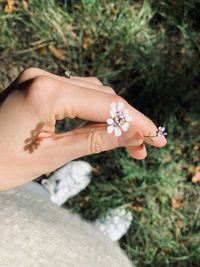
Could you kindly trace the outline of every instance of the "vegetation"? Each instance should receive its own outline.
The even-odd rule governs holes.
[[[200,265],[200,195],[199,182],[200,143],[199,130],[200,60],[200,0],[167,0],[155,1],[123,0],[111,1],[107,0],[47,1],[0,1],[0,89],[2,90],[25,68],[33,66],[42,68],[61,75],[68,68],[78,75],[97,76],[103,82],[112,86],[121,95],[137,108],[153,119],[157,125],[165,125],[168,132],[168,145],[162,149],[148,148],[149,155],[147,159],[140,161],[133,160],[124,149],[120,149],[83,158],[94,166],[94,175],[90,186],[68,202],[65,206],[79,213],[89,221],[104,215],[109,208],[125,205],[132,211],[134,219],[130,230],[120,243],[137,266],[166,266],[191,267]],[[66,119],[57,123],[58,132],[74,126]]]

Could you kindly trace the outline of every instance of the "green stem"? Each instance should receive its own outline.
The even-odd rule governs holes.
[[[157,137],[157,135],[151,135],[151,132],[148,132],[150,133],[146,136],[143,137],[145,137],[149,139],[149,140],[153,142],[153,139],[151,139]]]

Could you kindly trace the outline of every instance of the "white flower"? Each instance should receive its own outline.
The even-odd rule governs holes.
[[[129,126],[131,121],[132,121],[132,117],[129,115],[129,111],[126,109],[124,109],[124,104],[120,102],[116,103],[115,102],[110,104],[111,108],[110,112],[111,118],[108,119],[107,122],[109,126],[107,127],[107,131],[110,135],[113,131],[116,137],[121,136],[122,132],[122,130],[124,131],[128,131]]]
[[[167,132],[165,132],[165,127],[159,126],[157,132],[157,136],[159,137],[163,137],[167,135]]]

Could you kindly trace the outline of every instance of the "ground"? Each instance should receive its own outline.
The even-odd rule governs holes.
[[[34,66],[62,75],[66,67],[78,75],[96,76],[115,90],[137,108],[151,118],[158,125],[164,125],[168,132],[166,148],[158,149],[148,147],[148,156],[145,160],[139,161],[133,160],[123,148],[83,158],[93,165],[93,175],[91,184],[77,196],[66,203],[65,207],[79,213],[86,219],[91,221],[104,214],[108,209],[124,205],[133,213],[133,222],[130,229],[119,243],[138,267],[153,266],[170,266],[187,267],[200,266],[200,173],[199,169],[200,155],[199,99],[200,93],[200,57],[200,5],[198,0],[178,1],[132,1],[124,0],[112,1],[106,0],[58,1],[54,0],[44,1],[4,1],[0,0],[0,90],[4,89],[23,69]],[[58,132],[79,125],[81,121],[72,122],[66,119],[56,123]]]

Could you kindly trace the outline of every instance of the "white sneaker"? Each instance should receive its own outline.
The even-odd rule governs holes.
[[[120,239],[128,230],[131,224],[133,218],[131,212],[126,210],[124,207],[117,207],[119,208],[111,209],[110,209],[104,218],[96,220],[94,224],[104,235],[109,237],[111,240],[116,241]]]
[[[76,195],[85,188],[86,188],[89,183],[90,183],[91,179],[92,166],[88,163],[83,161],[73,161],[63,166],[57,170],[47,179],[42,179],[41,183],[49,192],[51,201],[59,206],[63,205],[68,199]]]

